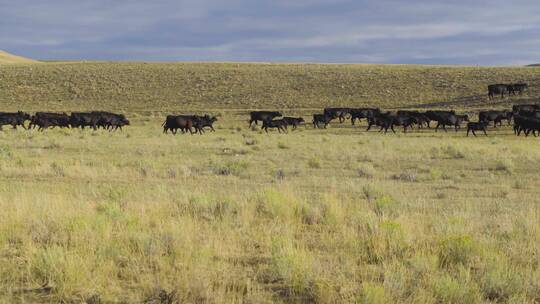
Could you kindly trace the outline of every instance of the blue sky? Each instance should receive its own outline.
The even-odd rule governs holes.
[[[288,62],[409,63],[484,65],[520,65],[540,62],[540,1],[536,0],[468,0],[449,0],[445,1],[409,0],[394,1],[386,0],[287,0],[260,1],[256,0],[157,0],[153,1],[125,0],[0,0],[0,49],[13,53],[38,59],[178,61],[263,61]]]

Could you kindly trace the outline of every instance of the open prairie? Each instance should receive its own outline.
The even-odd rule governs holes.
[[[375,106],[387,109],[410,108],[450,108],[472,114],[479,109],[508,108],[514,103],[539,101],[540,68],[498,68],[419,66],[201,63],[67,63],[0,66],[0,111],[61,111],[108,110],[124,113],[132,122],[122,132],[58,129],[42,131],[5,128],[0,134],[0,302],[131,303],[293,303],[540,303],[540,139],[514,135],[509,126],[488,130],[488,136],[465,137],[464,130],[444,132],[414,129],[411,133],[383,134],[376,131],[365,132],[365,121],[359,126],[334,122],[328,129],[313,129],[309,124],[287,134],[248,128],[248,109],[278,109],[289,115],[302,115],[309,122],[309,116],[327,106]],[[161,125],[167,113],[220,113],[215,132],[193,135],[163,135]],[[513,81],[529,82],[529,91],[521,96],[487,101],[486,84]]]

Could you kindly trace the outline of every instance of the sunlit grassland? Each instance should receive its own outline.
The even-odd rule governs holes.
[[[427,131],[384,135],[342,125],[319,131],[303,127],[286,135],[249,130],[243,116],[224,115],[215,134],[174,136],[161,134],[162,114],[143,116],[134,114],[133,125],[122,132],[66,130],[33,131],[9,130],[0,133],[0,302],[68,301],[137,302],[148,300],[221,303],[240,302],[260,302],[462,303],[503,302],[536,304],[540,299],[540,210],[539,185],[540,154],[538,138],[516,138],[507,127],[486,137],[466,138],[463,133]]]

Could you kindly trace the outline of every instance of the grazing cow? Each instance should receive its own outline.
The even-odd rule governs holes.
[[[473,132],[472,133],[475,137],[477,136],[475,132],[476,131],[483,131],[486,136],[487,136],[486,128],[488,124],[488,121],[485,121],[479,120],[479,122],[468,122],[467,125],[467,136],[469,136],[469,132]]]
[[[351,113],[351,109],[349,108],[324,108],[323,114],[324,112],[324,114],[333,118],[337,118],[339,119],[339,123],[343,123],[345,120],[347,115]]]
[[[351,123],[353,126],[355,123],[356,119],[361,120],[362,118],[366,118],[375,117],[373,116],[380,114],[380,109],[378,108],[359,108],[355,109],[350,109]]]
[[[508,124],[509,125],[510,125],[513,114],[512,112],[504,110],[502,111],[493,110],[489,110],[487,111],[483,111],[479,112],[479,121],[484,121],[488,123],[492,121],[494,122],[494,127],[496,127],[498,122],[499,126],[502,126],[502,120],[507,120]]]
[[[424,113],[423,114],[429,119],[427,123],[427,127],[430,128],[430,122],[433,121],[438,121],[442,116],[455,115],[455,111],[452,110],[450,111],[434,110],[436,111],[427,111]]]
[[[292,130],[295,130],[301,124],[305,123],[304,119],[301,117],[283,117],[282,120],[285,121],[288,126],[292,126],[293,127]]]
[[[278,119],[280,120],[264,120],[262,124],[262,129],[265,130],[266,133],[268,133],[268,128],[277,128],[278,132],[281,133],[282,131],[286,133],[287,133],[287,123],[282,119]]]
[[[528,89],[528,85],[525,83],[514,83],[516,84],[512,84],[508,85],[508,88],[509,94],[514,95],[516,95],[516,93],[520,95],[522,95],[525,90]]]
[[[31,116],[28,114],[21,111],[19,111],[15,113],[3,113],[5,112],[0,113],[0,130],[2,130],[2,126],[5,125],[11,125],[14,130],[18,127],[16,126],[22,126],[25,130],[26,128],[24,124],[26,120],[30,120]]]
[[[281,117],[283,113],[276,111],[253,111],[251,112],[250,113],[250,117],[249,126],[251,127],[254,121],[256,126],[257,125],[259,121],[272,120],[276,117]]]
[[[504,98],[504,96],[509,90],[509,85],[505,84],[491,84],[493,85],[488,85],[488,98],[490,99],[494,99],[495,97],[495,95],[499,95],[500,93],[501,98]]]
[[[184,133],[188,131],[192,134],[193,134],[193,117],[191,116],[184,116],[168,115],[165,121],[162,125],[164,129],[163,128],[163,133],[167,133],[168,129],[169,131],[170,129],[173,134],[176,134],[178,129],[179,129]]]
[[[327,125],[336,117],[334,117],[324,114],[313,114],[313,121],[312,121],[314,128],[321,128],[319,124],[323,124],[323,128],[327,129]]]

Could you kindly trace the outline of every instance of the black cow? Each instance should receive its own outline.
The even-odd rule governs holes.
[[[476,131],[483,131],[486,136],[487,136],[486,128],[488,124],[488,121],[484,121],[480,120],[479,122],[468,122],[467,125],[467,136],[469,136],[469,132],[473,132],[472,133],[475,137],[477,136],[475,132]]]
[[[522,110],[516,115],[519,115],[523,117],[528,117],[540,119],[540,111],[538,110],[534,111],[530,111]]]
[[[533,112],[539,110],[540,110],[540,105],[538,104],[522,104],[520,105],[513,105],[512,110],[512,111],[514,115],[519,113],[520,111],[524,111]]]
[[[277,128],[279,133],[283,132],[287,133],[287,122],[282,119],[278,119],[280,120],[267,120],[263,121],[262,125],[262,129],[265,130],[266,133],[268,133],[268,128]]]
[[[372,117],[368,117],[368,126],[366,130],[366,131],[370,131],[371,127],[375,125],[380,127],[379,132],[380,132],[384,129],[385,133],[387,133],[388,129],[391,129],[395,134],[395,131],[393,127],[394,126],[394,122],[395,116],[390,113],[391,112],[387,112],[385,113],[380,113]]]
[[[178,129],[179,129],[184,133],[188,131],[193,135],[193,117],[185,115],[168,115],[164,123],[162,124],[163,128],[163,133],[167,133],[169,129],[174,134],[176,134]]]
[[[412,129],[412,125],[418,123],[417,119],[413,116],[405,115],[401,114],[403,115],[396,115],[394,116],[392,121],[392,125],[399,126],[403,126],[403,130],[405,134],[406,132],[408,127]]]
[[[313,121],[312,121],[314,128],[321,128],[319,124],[323,124],[323,128],[327,129],[327,125],[336,117],[334,117],[324,114],[313,114]]]
[[[130,121],[127,118],[123,117],[111,117],[111,118],[107,120],[107,127],[109,130],[110,131],[115,131],[118,129],[122,130],[122,127],[128,125],[130,125]]]
[[[518,136],[520,135],[523,130],[524,133],[527,137],[532,130],[533,135],[536,136],[538,131],[540,134],[540,119],[532,117],[528,117],[519,115],[514,116],[514,133]]]
[[[73,112],[70,116],[70,124],[72,128],[79,128],[83,129],[86,127],[90,127],[95,130],[97,129],[98,124],[100,120],[100,116],[93,113],[81,112]]]
[[[520,95],[522,95],[525,90],[528,89],[528,85],[525,83],[514,83],[516,84],[512,84],[508,85],[508,88],[509,94],[514,95],[516,95],[516,93]]]
[[[425,126],[423,125],[429,126],[430,118],[427,117],[425,113],[420,113],[419,111],[399,110],[401,111],[397,111],[397,115],[400,116],[408,116],[414,118],[415,122],[413,123],[418,125],[418,128],[422,128]]]
[[[97,123],[97,127],[102,127],[100,128],[111,130],[115,129],[114,130],[118,129],[118,124],[127,125],[129,125],[129,120],[124,116],[126,115],[102,111],[93,111],[90,113],[99,118]]]
[[[483,121],[488,123],[493,121],[494,123],[494,127],[496,127],[498,122],[499,126],[502,126],[502,120],[507,120],[509,126],[511,121],[513,114],[512,112],[504,110],[503,111],[493,110],[489,110],[487,111],[483,111],[479,112],[479,121]]]
[[[324,114],[333,118],[337,118],[339,119],[339,123],[343,123],[343,121],[345,121],[347,115],[350,114],[351,110],[350,108],[324,108],[323,114],[324,112]]]
[[[213,123],[214,123],[218,120],[216,116],[212,116],[212,117],[207,114],[203,115],[205,116],[196,116],[195,115],[197,128],[201,128],[199,130],[204,132],[204,128],[207,127],[213,132],[215,132],[215,130],[213,127]]]
[[[353,125],[354,125],[356,120],[360,120],[363,118],[367,118],[373,117],[376,115],[380,114],[380,109],[378,108],[358,108],[354,109],[350,109],[351,123]]]
[[[26,128],[24,124],[26,120],[30,120],[31,116],[25,112],[19,111],[15,113],[3,113],[5,112],[0,113],[0,130],[2,130],[2,126],[5,125],[11,125],[14,130],[18,127],[16,126],[22,126],[25,130]]]
[[[423,114],[429,119],[427,122],[427,127],[430,128],[430,122],[432,121],[436,121],[438,122],[441,118],[442,117],[450,115],[454,115],[456,114],[455,111],[452,110],[448,111],[438,110],[434,110],[436,111],[427,111],[424,113]]]
[[[249,126],[251,127],[254,121],[256,126],[257,125],[259,121],[272,120],[276,117],[278,117],[282,116],[282,113],[277,111],[254,111],[250,112],[250,117]]]
[[[437,120],[437,125],[435,129],[436,131],[438,130],[440,126],[442,126],[444,131],[447,132],[446,126],[454,126],[456,133],[459,127],[460,128],[461,123],[465,121],[469,122],[468,115],[445,114],[440,114]]]
[[[293,127],[292,130],[295,130],[301,124],[305,123],[304,119],[301,117],[283,117],[282,120],[285,121],[288,126],[292,126]]]
[[[38,112],[33,116],[31,117],[29,127],[27,128],[34,128],[38,125],[40,132],[49,127],[55,128],[54,127],[66,128],[70,128],[70,117],[65,113],[40,112]]]
[[[505,84],[491,84],[493,85],[488,85],[488,98],[490,99],[494,99],[495,97],[495,95],[499,95],[500,93],[501,98],[504,98],[504,96],[509,90],[509,85]]]

